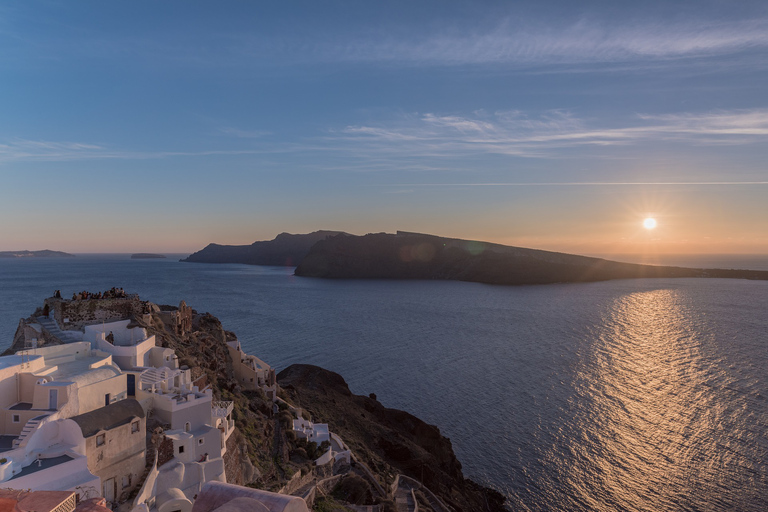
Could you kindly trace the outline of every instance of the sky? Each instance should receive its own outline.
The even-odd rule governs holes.
[[[345,2],[44,1],[26,0],[0,4],[0,250],[49,249],[73,252],[193,252],[210,243],[247,244],[285,232],[304,233],[322,228],[358,234],[403,230],[583,254],[662,253],[768,253],[768,1],[604,1],[466,2],[431,1]],[[657,218],[656,229],[643,229],[645,217]]]

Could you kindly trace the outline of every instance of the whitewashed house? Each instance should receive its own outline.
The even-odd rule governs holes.
[[[276,382],[275,370],[266,363],[257,357],[243,352],[239,340],[227,341],[229,353],[233,363],[233,367],[236,379],[243,389],[253,390],[258,389],[263,389],[268,398],[274,400],[276,396],[277,387]]]

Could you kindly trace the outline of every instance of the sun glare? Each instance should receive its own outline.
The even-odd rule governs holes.
[[[644,228],[649,230],[653,229],[657,226],[657,222],[656,219],[652,218],[648,218],[644,219],[643,224]]]

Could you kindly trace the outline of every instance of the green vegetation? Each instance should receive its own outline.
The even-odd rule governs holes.
[[[357,505],[366,505],[373,504],[373,499],[369,485],[367,481],[359,475],[353,473],[341,479],[331,492],[331,496],[337,500],[346,502]]]
[[[350,510],[339,503],[331,497],[319,497],[315,502],[312,510],[318,512],[347,512]]]

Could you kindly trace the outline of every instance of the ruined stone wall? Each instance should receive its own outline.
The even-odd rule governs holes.
[[[102,322],[107,322],[125,319],[133,316],[138,317],[149,311],[150,306],[148,302],[141,301],[136,294],[121,298],[74,300],[51,298],[46,299],[45,303],[53,313],[54,318],[63,330],[80,330],[83,326]]]
[[[174,458],[174,448],[172,439],[163,436],[157,447],[157,454],[158,458],[157,465],[158,468],[169,461]]]
[[[37,332],[36,330],[28,326],[25,319],[20,319],[20,321],[10,347],[3,352],[2,355],[11,355],[18,351],[29,348],[28,342],[33,337],[32,332]],[[41,347],[61,344],[61,341],[51,335],[46,331],[44,331],[38,335],[37,347]]]

